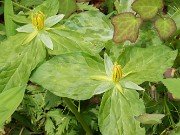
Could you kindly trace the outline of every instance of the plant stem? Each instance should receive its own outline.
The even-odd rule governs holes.
[[[14,14],[13,9],[13,5],[11,0],[5,0],[4,3],[4,18],[5,22],[6,36],[9,37],[15,35],[16,31],[15,30],[15,24],[12,19],[12,17]]]
[[[167,112],[167,114],[170,120],[173,127],[175,127],[175,124],[170,111],[166,101],[166,99],[168,98],[164,97],[164,101],[165,109]]]
[[[92,135],[92,131],[91,130],[87,124],[83,119],[80,114],[77,110],[75,106],[72,101],[68,98],[63,98],[63,99],[67,106],[76,117],[77,119],[81,124],[83,128],[86,132],[86,135]]]
[[[105,1],[108,9],[108,13],[110,13],[114,11],[114,1],[116,0],[107,0]]]

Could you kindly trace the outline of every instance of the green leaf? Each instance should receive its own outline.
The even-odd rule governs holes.
[[[179,121],[176,125],[176,128],[170,133],[173,135],[179,135],[180,133],[180,123]]]
[[[177,30],[180,30],[180,9],[179,9],[173,14],[172,18],[175,22],[177,26]]]
[[[132,90],[124,89],[124,93],[123,94],[119,92],[115,87],[114,89],[107,92],[103,95],[103,98],[100,107],[100,109],[98,121],[100,130],[103,135],[135,135],[143,135],[145,134],[145,130],[144,129],[140,127],[140,123],[139,122],[135,120],[134,116],[140,115],[140,114],[144,113],[145,109],[143,102],[139,97],[137,92]]]
[[[66,97],[78,100],[83,100],[88,99],[97,93],[108,90],[109,90],[110,85],[112,89],[111,83],[105,80],[94,80],[93,77],[98,76],[106,76],[106,74],[104,70],[103,62],[100,60],[84,53],[71,53],[69,54],[65,54],[57,56],[48,61],[38,68],[31,78],[31,81],[38,84],[47,89],[54,94],[61,97]],[[105,89],[104,85],[105,83],[110,84]]]
[[[162,80],[162,81],[167,88],[169,92],[170,92],[174,95],[172,96],[178,99],[180,99],[180,79],[179,78],[177,79],[173,78],[175,79],[166,79]]]
[[[70,117],[63,115],[60,110],[52,110],[54,111],[50,111],[47,113],[47,117],[52,119],[55,123],[55,125],[54,123],[55,127],[51,126],[50,128],[48,127],[46,127],[50,129],[48,130],[52,132],[53,128],[52,130],[53,127],[56,131],[56,133],[55,131],[56,135],[62,135],[68,128],[70,120]],[[51,124],[53,124],[52,122]]]
[[[44,0],[27,0],[29,1],[25,0],[20,0],[20,4],[25,5],[23,6],[33,7],[31,6],[36,6],[43,3]]]
[[[1,93],[0,94],[0,100],[1,98],[0,103],[0,127],[3,126],[4,123],[7,119],[11,118],[10,117],[19,105],[21,102],[24,96],[25,86],[18,86],[20,87],[15,87],[7,90]]]
[[[126,82],[122,81],[120,82],[122,86],[122,87],[134,90],[143,90],[144,92],[144,89],[136,84],[130,81],[124,81]]]
[[[47,134],[47,135],[51,135],[55,134],[55,126],[51,119],[52,118],[47,117],[49,118],[46,118],[45,125],[45,130]]]
[[[132,12],[131,5],[134,1],[135,0],[116,0],[114,3],[115,6],[117,11],[119,12],[117,13],[128,12]]]
[[[56,107],[62,103],[62,102],[60,97],[55,95],[49,91],[47,91],[45,97],[45,108],[46,110],[50,110],[52,108]]]
[[[21,33],[14,36],[3,42],[1,42],[0,47],[0,92],[2,92],[4,90],[10,89],[10,88],[19,86],[24,85],[27,83],[32,70],[41,62],[43,61],[46,55],[46,52],[44,47],[42,43],[38,40],[33,40],[28,44],[22,45],[22,44],[26,38],[27,34],[23,33]]]
[[[98,41],[107,41],[111,39],[112,39],[113,33],[113,28],[109,19],[104,14],[99,11],[86,11],[81,13],[72,15],[65,23],[65,26],[69,28],[70,30],[75,31],[79,33],[83,34],[83,38],[87,41],[95,42]]]
[[[26,24],[28,25],[24,25],[16,29],[18,32],[33,33],[31,32],[35,31],[34,26],[31,24]]]
[[[54,1],[50,0],[47,0],[45,1],[40,5],[35,8],[34,11],[35,12],[41,11],[42,12],[47,16],[45,17],[49,17],[57,14],[58,13],[59,5],[59,0],[52,0]]]
[[[45,27],[49,27],[49,28],[53,26],[63,19],[64,15],[62,14],[58,14],[60,15],[55,15],[50,17],[45,20]]]
[[[29,16],[27,19],[26,14],[22,13],[20,15],[20,13],[16,15],[12,15],[13,22],[14,21],[22,24],[26,24],[31,23],[31,20]]]
[[[65,14],[65,17],[69,17],[72,13],[76,11],[77,7],[76,2],[76,0],[59,0],[60,5],[59,8],[59,13],[64,14]]]
[[[164,18],[160,18],[155,21],[155,27],[157,30],[160,37],[160,38],[165,39],[169,38],[171,36],[175,33],[177,29],[176,24],[173,19],[172,19],[168,17]]]
[[[150,0],[152,1],[146,0],[136,0],[132,5],[132,9],[139,14],[140,14],[141,18],[145,20],[150,19],[156,16],[157,12],[163,8],[163,1],[161,0]]]
[[[50,55],[58,55],[66,53],[79,52],[85,52],[91,54],[97,55],[97,53],[102,49],[98,49],[98,46],[96,46],[90,42],[85,41],[82,35],[76,32],[69,30],[62,30],[52,29],[53,32],[49,32],[50,37],[53,43],[53,50],[48,50]]]
[[[125,77],[121,80],[127,81],[131,81],[135,83],[140,84],[144,82],[145,81],[158,81],[162,80],[163,76],[163,74],[167,68],[171,67],[172,66],[177,55],[177,51],[173,51],[169,48],[163,45],[158,45],[160,46],[151,46],[146,48],[130,47],[125,48],[125,49],[120,56],[119,59],[118,63],[125,67],[123,67],[123,72],[125,75]]]
[[[46,47],[52,50],[53,50],[53,43],[48,32],[45,31],[43,32],[39,34],[38,33],[38,37]]]
[[[136,120],[137,120],[143,124],[159,124],[163,121],[160,120],[166,115],[162,114],[143,114],[134,118],[136,118]]]
[[[100,10],[98,8],[94,7],[94,6],[89,4],[89,2],[79,2],[81,3],[77,3],[77,9],[82,11],[86,11],[93,10],[95,11]]]
[[[8,0],[4,1],[4,19],[6,32],[6,36],[8,37],[12,36],[16,34],[15,28],[16,26],[11,17],[12,16],[14,15],[13,7],[13,3],[12,0]]]
[[[118,43],[125,42],[123,41],[129,40],[131,42],[135,42],[137,40],[139,33],[139,28],[142,22],[143,21],[139,18],[136,18],[134,14],[129,12],[125,12],[127,13],[122,13],[116,16],[112,19],[112,22],[114,26],[115,32],[114,30],[114,35],[113,40]]]
[[[112,77],[113,71],[113,66],[114,66],[110,58],[106,53],[104,56],[104,62],[106,74],[110,77]]]

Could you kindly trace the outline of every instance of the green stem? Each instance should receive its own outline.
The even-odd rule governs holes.
[[[13,9],[13,5],[11,0],[5,0],[4,3],[4,18],[5,22],[6,36],[8,37],[12,36],[16,34],[15,25],[15,24],[12,19],[12,17],[14,14]]]
[[[114,11],[114,1],[116,0],[107,0],[105,1],[108,9],[108,13],[110,13]]]
[[[68,98],[63,98],[63,99],[67,106],[76,117],[78,121],[79,121],[86,132],[86,135],[92,135],[92,132],[87,124],[83,119],[80,114],[77,110],[75,106],[72,101]]]
[[[165,109],[167,112],[167,114],[170,120],[173,127],[175,127],[176,124],[175,124],[170,111],[166,101],[166,97],[165,95],[164,100]]]

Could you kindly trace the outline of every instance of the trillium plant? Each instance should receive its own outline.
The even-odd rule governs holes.
[[[4,22],[0,26],[0,52],[0,134],[13,134],[26,135],[31,134],[44,135],[132,135],[167,134],[178,135],[180,130],[179,118],[180,80],[179,22],[179,7],[173,8],[179,4],[174,2],[159,0],[106,0],[106,2],[99,2],[91,0],[90,3],[72,0],[44,0],[39,1],[33,0],[29,1],[19,0],[17,1],[5,0],[3,9],[0,4],[0,16],[4,14]]]
[[[53,50],[53,43],[48,33],[48,29],[49,30],[53,29],[51,27],[55,25],[61,21],[63,19],[64,15],[64,14],[55,15],[47,18],[48,19],[45,19],[45,15],[40,11],[35,13],[32,13],[31,17],[32,19],[32,23],[30,24],[25,25],[16,29],[19,33],[20,32],[30,33],[27,38],[23,43],[24,44],[28,43],[36,37],[43,42],[44,45],[48,48],[52,50]]]

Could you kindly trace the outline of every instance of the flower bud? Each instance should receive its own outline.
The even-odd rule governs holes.
[[[113,69],[113,77],[112,78],[114,82],[119,82],[123,75],[121,66],[116,63],[115,62]]]
[[[38,12],[34,14],[33,13],[32,20],[32,24],[39,30],[43,29],[44,27],[44,14],[40,11]]]

